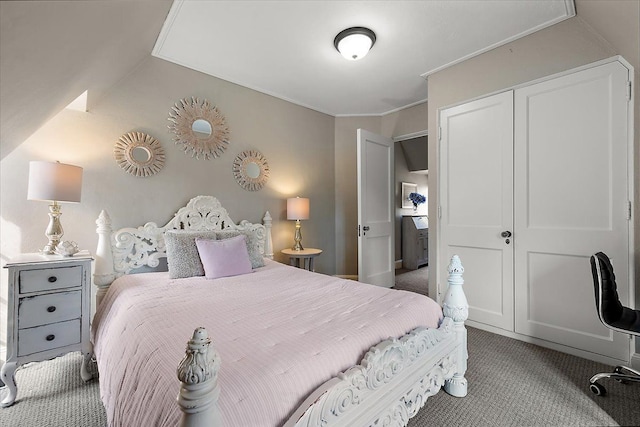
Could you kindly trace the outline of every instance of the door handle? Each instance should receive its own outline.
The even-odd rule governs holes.
[[[369,231],[370,227],[368,226],[363,226],[363,231]]]
[[[501,233],[501,237],[506,238],[508,238],[512,236],[512,233],[509,231],[504,231]]]

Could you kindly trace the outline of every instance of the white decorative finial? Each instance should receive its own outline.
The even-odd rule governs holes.
[[[220,357],[212,346],[207,331],[201,327],[195,330],[192,339],[187,343],[186,353],[177,370],[177,375],[182,384],[177,399],[178,405],[184,414],[180,427],[211,426],[222,426],[222,417],[217,403],[220,392],[217,379],[220,366]]]
[[[196,384],[204,382],[217,375],[216,365],[219,366],[220,362],[217,352],[210,348],[211,341],[205,328],[199,327],[194,331],[192,339],[187,344],[186,353],[177,370],[177,374],[180,381],[186,384]]]
[[[263,223],[265,227],[266,235],[265,234],[264,252],[264,256],[270,259],[273,259],[273,245],[271,229],[272,227],[272,218],[268,210],[263,217]]]
[[[462,285],[464,282],[462,275],[464,271],[461,261],[457,254],[452,256],[448,269],[449,274],[448,281],[449,286],[445,296],[443,306],[443,312],[447,317],[451,317],[456,322],[464,322],[468,317],[468,304],[465,296],[462,290]]]
[[[102,210],[98,218],[95,222],[96,222],[97,228],[96,230],[98,234],[99,233],[106,231],[111,231],[111,225],[112,223],[111,219],[106,210]]]
[[[464,281],[463,278],[464,268],[458,255],[453,255],[450,261],[448,268],[449,278],[448,280],[449,284],[463,285]]]

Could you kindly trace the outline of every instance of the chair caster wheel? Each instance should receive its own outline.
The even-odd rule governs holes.
[[[620,374],[624,374],[624,371],[622,367],[620,366],[618,366],[614,368],[614,373]],[[614,378],[618,383],[625,384],[629,384],[629,381],[622,379],[618,378]]]
[[[606,395],[606,388],[600,384],[598,383],[591,383],[590,385],[590,389],[594,394],[598,396],[602,396]]]

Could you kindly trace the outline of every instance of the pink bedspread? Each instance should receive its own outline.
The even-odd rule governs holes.
[[[414,293],[391,290],[306,271],[267,260],[266,266],[246,275],[210,280],[202,277],[170,280],[167,273],[147,273],[124,276],[114,282],[93,319],[92,332],[100,376],[100,390],[110,426],[177,426],[181,414],[175,401],[179,388],[176,372],[187,342],[196,326],[206,327],[223,363],[218,377],[221,390],[219,403],[225,426],[278,426],[283,424],[310,392],[332,377],[358,363],[369,348],[387,338],[401,336],[418,326],[437,327],[442,316],[441,308],[431,299]]]

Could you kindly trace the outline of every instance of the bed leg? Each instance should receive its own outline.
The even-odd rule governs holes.
[[[220,391],[218,384],[218,372],[220,368],[220,357],[212,346],[206,329],[200,327],[194,331],[192,339],[187,343],[186,354],[177,369],[177,375],[182,384],[177,399],[178,404],[183,414],[181,427],[222,427],[222,419],[218,405],[218,399]]]
[[[444,315],[453,319],[454,323],[453,329],[458,342],[457,369],[453,377],[445,381],[444,389],[449,394],[456,397],[464,397],[467,393],[467,381],[464,377],[467,367],[467,332],[463,322],[468,318],[468,303],[462,287],[464,281],[462,276],[464,269],[458,256],[454,254],[448,267],[449,278],[448,279],[449,286],[444,300],[443,309]]]

